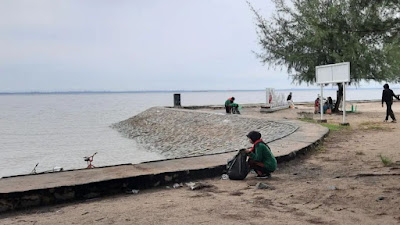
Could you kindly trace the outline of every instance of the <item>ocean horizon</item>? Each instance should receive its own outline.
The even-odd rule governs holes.
[[[101,90],[91,90],[73,91],[75,90],[67,91],[6,91],[0,92],[0,95],[19,94],[92,94],[90,93],[99,94],[111,94],[116,93],[114,94],[125,93],[167,93],[184,92],[182,93],[189,92],[252,92],[265,91],[265,89],[240,89],[232,90],[226,89],[228,90],[129,90],[125,91]],[[283,89],[274,89],[277,91],[301,91],[320,90],[320,88],[287,88]],[[365,88],[347,87],[346,90],[370,90],[383,89],[381,88],[375,88],[377,87],[369,88]],[[337,88],[324,88],[324,90],[337,90]]]

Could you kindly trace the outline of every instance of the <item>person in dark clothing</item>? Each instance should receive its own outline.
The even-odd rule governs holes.
[[[394,114],[392,110],[393,98],[394,97],[400,100],[398,95],[395,95],[393,91],[390,89],[388,84],[383,85],[384,89],[382,95],[382,108],[383,106],[383,102],[385,102],[387,107],[386,113],[386,117],[384,121],[385,122],[389,121],[388,120],[389,115],[390,116],[392,120],[392,122],[396,123],[396,119]]]
[[[247,136],[249,139],[250,143],[252,143],[253,147],[245,150],[249,158],[248,161],[249,167],[254,170],[257,174],[257,178],[266,178],[270,177],[270,174],[276,170],[277,166],[277,162],[273,154],[268,146],[261,138],[261,134],[256,131],[252,131],[247,134]]]
[[[293,100],[292,99],[292,93],[291,91],[287,97],[287,101]]]
[[[292,92],[290,92],[287,98],[287,102],[289,106],[289,108],[295,108],[292,98]]]
[[[332,109],[333,107],[333,99],[329,96],[327,99],[329,107]]]

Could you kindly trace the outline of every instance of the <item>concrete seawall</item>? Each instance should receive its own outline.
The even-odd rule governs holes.
[[[74,170],[55,173],[42,174],[4,178],[0,179],[0,212],[22,209],[29,207],[54,204],[77,200],[87,199],[116,194],[129,192],[133,189],[144,189],[192,180],[219,176],[224,172],[227,159],[231,158],[235,153],[234,151],[242,147],[239,143],[238,147],[234,145],[224,153],[210,151],[206,151],[209,155],[200,155],[193,157],[189,157],[149,162],[134,165],[130,164],[84,170]],[[269,144],[278,162],[290,160],[298,154],[303,153],[319,144],[328,133],[328,129],[319,125],[297,121],[263,119],[258,117],[241,115],[238,120],[258,126],[269,128],[267,124],[289,128],[296,128],[271,140]],[[182,109],[165,109],[165,113],[184,115],[188,114],[191,117],[214,117],[216,113],[206,112],[199,112]],[[238,135],[244,136],[241,129]],[[178,122],[175,126],[183,126]],[[151,121],[151,117],[144,121]],[[251,125],[245,129],[252,129]],[[238,134],[232,134],[234,138]],[[231,120],[236,119],[231,116]]]

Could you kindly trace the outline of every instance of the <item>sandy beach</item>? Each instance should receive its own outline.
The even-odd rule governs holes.
[[[163,187],[147,190],[142,190],[137,194],[126,194],[53,206],[37,208],[0,215],[0,224],[169,224],[372,224],[400,224],[400,151],[398,145],[399,123],[384,123],[385,110],[379,102],[355,103],[358,113],[349,113],[347,117],[350,127],[335,126],[342,120],[342,115],[325,115],[332,129],[324,143],[316,149],[291,161],[280,164],[271,179],[263,180],[255,179],[255,175],[250,173],[244,181],[223,180],[219,177],[200,181],[211,186],[200,190],[191,190],[184,186],[179,188]],[[260,114],[258,108],[243,108],[243,114],[274,119],[298,120],[299,112],[313,112],[312,105],[300,105],[295,109],[289,109],[267,114]],[[393,106],[394,113],[400,118],[400,103],[396,101]],[[267,184],[270,188],[257,190],[256,185],[260,182]],[[316,120],[320,115],[314,115]]]

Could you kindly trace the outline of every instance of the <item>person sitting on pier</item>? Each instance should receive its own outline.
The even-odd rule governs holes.
[[[230,97],[232,98],[228,98],[225,102],[225,105],[226,113],[230,114],[231,113],[236,114],[240,114],[240,113],[238,109],[239,105],[235,103],[234,102],[235,98],[234,97]]]
[[[268,178],[272,175],[270,174],[275,171],[277,167],[277,163],[276,159],[268,146],[261,138],[261,133],[256,131],[252,131],[247,134],[247,136],[249,139],[250,143],[252,143],[253,147],[245,150],[249,158],[248,161],[249,167],[254,170],[257,174],[257,178]]]

